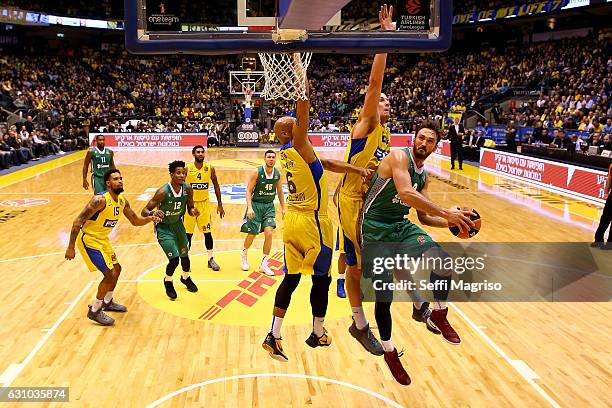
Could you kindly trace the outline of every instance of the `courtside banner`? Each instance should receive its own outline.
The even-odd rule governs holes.
[[[604,190],[607,173],[569,164],[553,162],[548,160],[483,148],[481,150],[480,169],[534,184],[560,192],[593,200],[604,204]]]
[[[105,137],[105,146],[110,148],[121,149],[190,149],[196,145],[200,145],[207,146],[207,135],[204,133],[89,133],[90,146],[95,146],[95,136],[102,135]]]
[[[350,133],[309,133],[309,139],[314,147],[328,147],[347,148],[350,137]],[[414,134],[391,134],[391,147],[396,148],[411,147]]]

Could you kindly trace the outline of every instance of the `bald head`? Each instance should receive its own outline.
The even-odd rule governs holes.
[[[292,140],[292,130],[296,119],[288,116],[280,117],[276,122],[274,126],[274,132],[279,141],[283,144],[285,144]]]

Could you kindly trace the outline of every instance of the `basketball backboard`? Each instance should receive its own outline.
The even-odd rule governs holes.
[[[360,0],[143,0],[125,0],[125,22],[126,48],[131,52],[141,54],[217,54],[306,51],[332,53],[414,52],[442,51],[450,46],[452,22],[452,0],[395,0],[384,2]],[[392,32],[379,30],[377,9],[384,3],[395,7],[394,18],[399,30]],[[275,43],[272,36],[277,28],[306,29],[307,37],[302,41],[293,41],[286,43]]]

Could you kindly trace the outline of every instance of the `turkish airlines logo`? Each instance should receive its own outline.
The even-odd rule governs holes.
[[[407,0],[406,5],[406,9],[409,14],[420,14],[422,11],[422,7],[421,0]]]

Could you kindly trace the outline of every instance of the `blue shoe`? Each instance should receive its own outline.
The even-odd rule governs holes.
[[[345,278],[338,278],[337,281],[337,296],[340,298],[346,298],[345,285]]]

